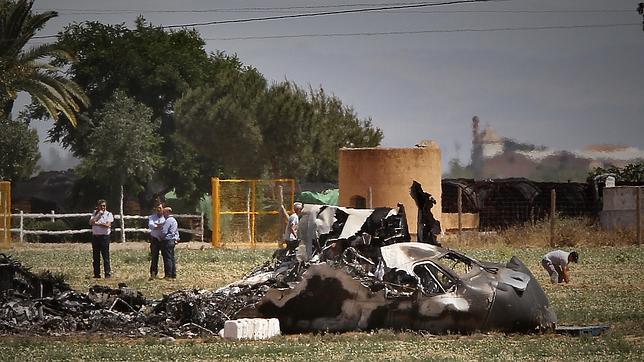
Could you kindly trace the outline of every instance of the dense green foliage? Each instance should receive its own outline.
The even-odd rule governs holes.
[[[307,175],[309,180],[326,181],[337,181],[338,159],[338,150],[343,147],[374,147],[379,145],[383,138],[383,134],[381,130],[373,126],[370,118],[361,120],[350,106],[345,106],[338,97],[326,94],[324,90],[321,88],[316,90],[311,89],[310,94],[315,116],[314,118],[315,128],[311,130],[311,137],[309,141],[312,145],[312,149],[315,159]]]
[[[88,156],[91,150],[90,137],[98,123],[93,114],[106,103],[117,89],[123,91],[130,97],[150,108],[153,119],[160,119],[162,125],[154,131],[160,142],[160,149],[164,156],[164,161],[158,164],[155,177],[158,186],[149,192],[164,192],[175,186],[180,194],[184,190],[192,191],[196,189],[195,183],[202,172],[196,152],[173,136],[175,129],[173,111],[176,100],[190,88],[202,84],[212,71],[209,58],[203,48],[204,42],[194,30],[167,31],[147,24],[141,17],[132,31],[124,25],[108,25],[95,22],[68,25],[57,43],[76,52],[78,61],[70,67],[69,74],[85,89],[93,105],[82,115],[82,119],[92,120],[92,126],[82,124],[75,129],[59,122],[50,131],[50,140],[60,142],[78,157],[83,158]],[[87,194],[84,198],[93,199],[96,195]]]
[[[161,120],[161,126],[156,133],[161,141],[163,160],[154,177],[158,185],[146,191],[163,193],[173,189],[180,198],[196,202],[209,188],[210,177],[294,177],[300,180],[317,181],[333,181],[337,179],[337,151],[339,147],[377,146],[382,139],[382,132],[371,124],[371,120],[360,120],[350,107],[344,106],[336,96],[329,97],[321,90],[307,92],[290,82],[269,85],[263,75],[256,69],[241,62],[237,56],[218,52],[208,55],[204,49],[204,42],[195,30],[168,31],[151,25],[139,18],[133,31],[122,25],[107,25],[95,22],[68,25],[59,37],[58,45],[76,51],[78,60],[68,68],[72,79],[85,88],[93,104],[80,117],[82,121],[76,128],[64,123],[56,123],[49,133],[51,140],[60,142],[80,158],[89,157],[92,149],[92,136],[99,122],[95,114],[118,89],[152,109],[152,118]],[[32,110],[31,117],[44,116],[42,112]],[[91,180],[84,179],[85,184],[92,184]],[[95,199],[87,192],[86,198]]]
[[[61,68],[55,66],[49,61],[52,56],[65,61],[74,61],[74,55],[58,44],[42,44],[25,51],[26,43],[52,18],[57,16],[56,11],[49,11],[38,14],[32,14],[33,1],[25,0],[12,1],[0,0],[0,117],[11,117],[14,102],[19,92],[24,91],[30,94],[32,98],[45,109],[48,115],[57,121],[60,112],[68,119],[71,126],[75,126],[77,122],[75,113],[79,111],[82,105],[88,105],[88,99],[81,88],[73,81],[63,77]]]
[[[38,136],[36,130],[30,129],[23,122],[13,121],[5,117],[0,117],[0,180],[7,180],[16,181],[29,178],[33,173],[40,155],[38,148]]]
[[[262,158],[266,168],[272,177],[279,178],[301,178],[306,175],[314,160],[313,150],[311,142],[316,125],[313,106],[309,100],[306,91],[291,82],[283,82],[272,85],[261,102],[257,117],[264,141],[262,145]]]
[[[157,135],[159,124],[152,119],[152,112],[148,107],[128,97],[122,91],[117,91],[109,102],[96,112],[92,121],[97,124],[88,139],[90,147],[89,154],[84,158],[79,171],[82,176],[94,180],[105,190],[117,189],[120,194],[123,187],[140,191],[160,167],[162,162]],[[111,194],[113,201],[116,192],[112,190]]]
[[[588,177],[591,179],[598,175],[607,174],[614,174],[616,178],[616,181],[622,182],[633,183],[644,182],[644,162],[640,162],[635,164],[629,164],[621,168],[614,166],[605,169],[600,167],[595,168],[594,170],[589,173]]]
[[[372,126],[371,120],[360,120],[352,109],[346,106],[335,96],[327,96],[322,89],[308,92],[289,81],[273,84],[266,90],[260,87],[259,75],[254,68],[245,67],[234,57],[217,54],[213,59],[221,70],[225,64],[227,72],[219,71],[213,83],[189,92],[176,104],[177,134],[219,167],[221,174],[228,177],[250,178],[265,175],[272,178],[292,177],[300,180],[321,181],[337,181],[337,150],[342,147],[371,147],[379,145],[383,136],[380,130]]]
[[[236,56],[227,56],[221,53],[212,56],[212,65],[216,72],[206,85],[190,90],[176,105],[177,133],[181,140],[189,144],[211,163],[219,166],[220,173],[229,177],[259,177],[262,169],[257,167],[259,160],[259,153],[262,142],[262,134],[255,117],[258,101],[262,98],[266,85],[264,77],[255,69],[243,65]]]

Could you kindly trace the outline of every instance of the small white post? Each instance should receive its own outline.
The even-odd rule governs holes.
[[[19,222],[20,226],[19,237],[20,243],[23,243],[24,239],[24,211],[22,210],[21,209],[20,214]]]
[[[121,242],[125,244],[126,238],[125,234],[124,213],[124,187],[122,183],[120,186],[120,215],[121,235]]]
[[[55,217],[53,215],[55,215],[55,211],[53,210],[51,210],[51,216],[52,214],[51,220],[52,224],[55,220]]]
[[[204,240],[204,233],[205,229],[204,224],[204,214],[202,211],[200,215],[201,234],[200,241],[203,242]]]
[[[373,191],[371,186],[369,186],[368,191],[368,207],[369,209],[373,209]]]

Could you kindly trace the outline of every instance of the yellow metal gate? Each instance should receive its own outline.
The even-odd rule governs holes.
[[[11,186],[10,182],[6,181],[0,181],[0,247],[9,247],[11,242]]]
[[[212,242],[214,247],[250,247],[280,245],[284,228],[284,220],[280,213],[280,201],[283,200],[286,208],[291,209],[294,201],[295,185],[295,179],[274,179],[270,180],[252,179],[226,179],[212,178],[211,182],[212,190]]]

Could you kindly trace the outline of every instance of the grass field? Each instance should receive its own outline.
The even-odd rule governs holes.
[[[81,335],[69,337],[0,337],[0,360],[294,360],[520,360],[644,360],[644,283],[641,278],[641,267],[644,254],[641,247],[623,245],[627,242],[611,242],[606,246],[599,242],[587,243],[578,242],[579,234],[572,232],[570,241],[580,253],[580,263],[572,266],[572,283],[566,287],[547,283],[547,276],[540,266],[540,257],[549,250],[543,242],[531,240],[536,246],[528,246],[519,242],[507,242],[509,235],[461,241],[455,248],[481,260],[505,262],[513,255],[518,255],[533,272],[547,293],[561,324],[608,324],[611,331],[599,337],[576,337],[552,334],[534,335],[479,333],[467,336],[454,335],[436,336],[411,332],[387,330],[338,334],[285,335],[266,341],[226,341],[219,338],[167,341],[154,337],[135,339]],[[217,288],[235,280],[270,257],[273,249],[241,250],[212,249],[209,244],[195,243],[180,244],[177,249],[178,277],[176,281],[147,281],[149,261],[146,243],[133,242],[124,244],[111,244],[113,278],[99,282],[114,287],[121,281],[141,291],[148,297],[157,298],[174,290],[188,288]],[[73,288],[85,292],[95,283],[91,270],[91,250],[88,244],[14,244],[12,250],[2,250],[37,271],[46,269],[65,275]]]

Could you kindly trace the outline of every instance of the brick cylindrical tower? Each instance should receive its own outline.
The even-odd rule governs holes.
[[[429,193],[436,199],[437,203],[432,209],[432,213],[437,220],[441,220],[441,154],[439,146],[432,141],[420,147],[410,148],[344,148],[339,150],[339,177],[340,205],[346,207],[396,207],[397,203],[401,203],[405,206],[410,234],[417,234],[417,208],[409,193],[413,181],[415,180],[421,184],[424,191]]]

